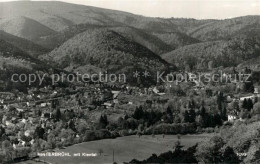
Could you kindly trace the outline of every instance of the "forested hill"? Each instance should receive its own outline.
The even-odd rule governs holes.
[[[161,57],[172,64],[176,64],[180,68],[184,69],[193,70],[199,69],[200,70],[207,69],[211,70],[214,68],[223,66],[224,67],[235,67],[244,62],[248,60],[253,60],[260,65],[260,61],[255,59],[260,56],[260,39],[258,36],[252,37],[240,36],[229,40],[211,41],[185,46],[165,54]]]
[[[88,30],[75,36],[67,41],[62,45],[59,48],[55,49],[50,53],[42,57],[43,59],[56,62],[63,68],[74,66],[75,68],[90,65],[107,70],[108,72],[121,73],[126,73],[128,77],[132,77],[132,73],[137,70],[142,71],[150,71],[154,76],[156,73],[156,71],[165,70],[169,67],[169,64],[154,53],[148,49],[141,45],[129,39],[110,29],[97,29],[93,30]]]
[[[256,67],[260,65],[259,61],[253,59],[258,59],[259,55],[259,42],[260,16],[247,16],[222,20],[203,20],[176,18],[157,18],[141,16],[126,12],[61,2],[35,1],[19,1],[15,2],[6,2],[0,3],[0,8],[4,10],[0,14],[0,27],[2,39],[34,57],[44,58],[46,63],[57,62],[61,68],[80,68],[84,72],[84,67],[89,66],[98,70],[106,67],[111,71],[124,69],[128,70],[128,64],[133,63],[138,68],[157,68],[167,62],[173,65],[177,65],[179,69],[210,69],[218,67],[226,67],[247,65],[251,63]],[[90,40],[85,37],[91,37],[95,40]],[[95,38],[100,37],[100,40]]]
[[[0,39],[4,40],[4,41],[9,43],[20,49],[25,52],[31,55],[32,56],[36,57],[43,54],[47,53],[51,50],[46,48],[45,48],[28,40],[12,35],[3,31],[0,31]]]

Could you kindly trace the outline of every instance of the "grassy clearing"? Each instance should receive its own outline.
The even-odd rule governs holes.
[[[137,136],[132,136],[122,137],[115,139],[106,139],[97,141],[93,141],[71,146],[67,148],[57,151],[58,152],[70,152],[71,157],[42,157],[39,159],[55,164],[78,164],[113,163],[113,149],[114,151],[114,156],[115,162],[119,163],[128,162],[134,158],[140,160],[146,159],[154,153],[159,154],[173,149],[174,143],[178,140],[176,135],[166,135],[163,139],[163,135],[156,135],[154,139],[152,136],[143,136],[140,138]],[[186,148],[194,145],[199,142],[203,141],[204,139],[212,136],[214,134],[201,134],[199,135],[187,135],[181,136],[181,144]],[[74,153],[96,153],[99,155],[95,157],[73,157]],[[99,152],[101,149],[103,152],[100,156]]]

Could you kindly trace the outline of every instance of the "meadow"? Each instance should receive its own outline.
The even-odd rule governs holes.
[[[71,146],[64,149],[57,150],[56,152],[66,152],[70,153],[71,157],[40,157],[40,160],[45,161],[49,163],[56,164],[90,164],[111,163],[115,162],[119,163],[128,162],[135,158],[136,159],[141,160],[145,159],[149,157],[153,154],[157,154],[158,155],[164,152],[172,150],[176,141],[178,141],[177,135],[165,135],[163,139],[163,135],[156,135],[155,137],[149,136],[141,136],[140,138],[137,136],[131,136],[121,137],[114,139],[107,139],[95,141],[87,142]],[[214,135],[212,134],[199,134],[197,135],[183,135],[180,140],[182,145],[187,148]],[[78,153],[87,153],[85,154],[95,153],[98,155],[94,157],[72,156]],[[113,153],[114,155],[114,161],[113,158]]]

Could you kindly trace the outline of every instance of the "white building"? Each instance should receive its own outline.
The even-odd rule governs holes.
[[[229,122],[233,122],[233,121],[238,119],[238,117],[234,115],[228,115],[228,120]]]
[[[244,101],[245,99],[249,99],[253,100],[255,97],[255,95],[250,95],[252,96],[248,96],[242,97],[241,96],[240,101]]]
[[[255,97],[260,97],[260,95],[259,88],[255,87],[254,93]]]

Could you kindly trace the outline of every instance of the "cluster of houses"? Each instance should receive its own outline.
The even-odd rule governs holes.
[[[124,86],[111,86],[91,85],[80,87],[79,86],[73,89],[70,88],[66,90],[59,88],[46,87],[38,89],[34,88],[30,89],[27,94],[17,92],[17,94],[5,92],[0,92],[0,106],[3,116],[0,125],[2,128],[11,130],[18,128],[19,132],[13,136],[7,136],[16,142],[12,142],[14,149],[31,145],[34,143],[33,135],[38,127],[45,129],[49,133],[55,124],[54,122],[53,109],[55,108],[53,102],[56,101],[64,101],[63,105],[65,104],[65,109],[61,112],[68,112],[76,106],[84,110],[84,106],[89,106],[90,104],[88,100],[92,100],[98,102],[97,104],[106,108],[112,108],[116,104],[120,104],[119,100],[120,94],[124,94],[136,96],[149,95],[155,95],[162,96],[166,94],[162,91],[165,89],[170,88],[175,84],[170,83],[166,83],[165,86],[151,87],[147,88],[131,87],[126,85]],[[239,102],[245,99],[253,99],[256,97],[260,97],[259,89],[255,88],[254,94],[239,98]],[[228,121],[233,121],[238,119],[238,112],[234,110],[233,112],[228,114]],[[195,90],[204,90],[205,86],[202,82],[195,81]],[[33,138],[29,142],[24,140],[22,136]],[[132,105],[135,103],[130,101],[127,104]],[[66,96],[70,101],[65,100]],[[71,105],[66,107],[68,103]],[[76,104],[71,103],[72,101]],[[70,120],[75,122],[75,120]],[[163,87],[163,89],[159,88]]]
[[[7,92],[0,92],[0,104],[2,104],[6,102],[14,101],[15,99],[15,95],[13,93]]]
[[[48,134],[54,127],[53,126],[55,125],[53,113],[53,100],[61,101],[66,98],[62,97],[59,97],[60,90],[58,89],[53,90],[52,88],[45,88],[38,90],[32,90],[27,94],[19,94],[19,96],[10,93],[0,93],[2,99],[3,99],[0,103],[2,109],[1,111],[3,115],[0,125],[0,127],[4,129],[8,132],[7,137],[12,141],[13,149],[18,149],[22,147],[27,147],[33,145],[34,141],[34,136],[37,127],[43,128]],[[83,93],[83,98],[88,99],[93,99],[102,101],[101,107],[102,105],[107,108],[111,107],[118,102],[118,95],[124,90],[113,90],[95,87],[87,87]],[[74,100],[78,100],[77,94],[83,90],[78,90],[80,91],[70,95],[66,95],[70,99]],[[18,133],[13,134],[11,131],[18,128]],[[25,141],[23,136],[32,139],[29,141]],[[70,112],[70,110],[63,109],[62,112]],[[77,103],[78,106],[82,106],[87,105],[83,103],[80,105]],[[8,101],[10,96],[12,101]],[[71,121],[76,122],[75,119]],[[52,96],[56,94],[58,96]],[[68,105],[67,108],[71,108]]]
[[[52,113],[47,110],[51,108],[52,103],[51,103],[53,99],[58,99],[55,97],[59,97],[60,88],[53,89],[50,87],[45,87],[40,89],[30,89],[28,94],[16,92],[14,93],[4,92],[0,92],[0,112],[2,116],[0,126],[1,129],[4,129],[5,133],[2,137],[7,138],[11,141],[14,150],[31,146],[34,142],[33,136],[38,125],[39,127],[45,128],[49,125],[53,125],[51,122]],[[29,141],[25,141],[24,136],[32,139]],[[17,132],[18,129],[18,133],[12,133]]]
[[[260,95],[259,88],[257,87],[254,88],[254,93],[250,95],[244,96],[242,96],[238,98],[233,99],[233,101],[237,101],[239,103],[243,103],[243,101],[247,99],[247,100],[250,99],[251,99],[253,103],[255,100],[256,99],[260,99]],[[231,122],[232,122],[239,119],[240,120],[244,120],[241,118],[239,118],[239,114],[238,111],[234,110],[232,112],[228,114],[228,121]]]

